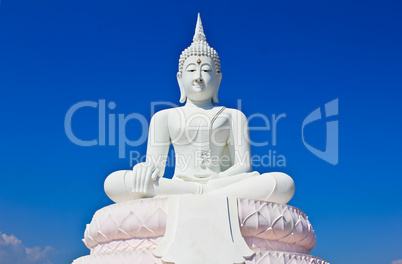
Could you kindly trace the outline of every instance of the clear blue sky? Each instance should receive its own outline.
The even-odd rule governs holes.
[[[336,264],[387,264],[402,258],[401,156],[402,20],[402,4],[398,1],[234,1],[226,2],[204,1],[107,1],[45,0],[41,1],[1,0],[0,9],[0,233],[22,240],[20,247],[40,247],[41,261],[48,259],[54,264],[70,263],[74,259],[89,252],[81,241],[85,227],[96,210],[112,203],[103,192],[103,180],[114,170],[130,168],[128,153],[135,150],[145,155],[145,144],[135,147],[127,146],[125,159],[119,158],[119,146],[110,146],[107,138],[105,146],[81,147],[71,142],[65,134],[64,121],[68,109],[79,101],[115,101],[116,108],[105,113],[113,115],[139,113],[149,121],[151,102],[164,100],[178,104],[179,96],[176,75],[179,55],[191,42],[198,12],[200,11],[208,43],[220,54],[223,77],[219,98],[222,106],[235,107],[238,99],[242,99],[242,110],[248,116],[258,113],[268,116],[286,114],[278,123],[276,147],[271,144],[272,131],[251,131],[251,137],[257,141],[269,140],[269,146],[253,147],[253,154],[262,156],[274,151],[286,158],[286,167],[258,167],[259,172],[282,171],[292,175],[296,184],[296,194],[289,204],[300,208],[309,216],[317,235],[317,245],[312,253]],[[339,121],[339,162],[335,167],[313,155],[303,144],[301,133],[302,122],[310,112],[339,97],[339,115],[329,119]],[[80,139],[97,139],[98,127],[97,109],[85,108],[76,113],[72,122],[73,131]],[[306,127],[306,141],[318,148],[325,148],[325,119]],[[126,127],[127,137],[134,140],[140,136],[141,124],[131,120]],[[255,119],[253,125],[262,125],[262,119]],[[52,250],[44,252],[45,246],[50,246]]]

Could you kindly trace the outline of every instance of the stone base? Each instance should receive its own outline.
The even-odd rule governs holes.
[[[72,264],[143,264],[163,264],[160,258],[153,256],[152,251],[133,251],[131,252],[127,252],[103,254],[85,256],[75,260]],[[310,255],[302,254],[296,254],[287,252],[271,251],[259,251],[251,258],[246,260],[244,264],[315,264],[329,264],[329,263],[319,258]]]
[[[154,257],[153,252],[157,248],[165,233],[168,210],[168,197],[134,200],[111,205],[101,209],[96,212],[91,222],[87,227],[84,236],[84,242],[91,251],[90,255],[75,260],[73,264],[117,264],[131,263],[142,264],[163,263],[160,258]],[[241,234],[249,247],[255,254],[251,257],[246,259],[245,263],[274,264],[328,264],[328,262],[307,254],[313,249],[316,241],[314,231],[306,215],[299,209],[286,205],[246,199],[237,199],[238,217]]]

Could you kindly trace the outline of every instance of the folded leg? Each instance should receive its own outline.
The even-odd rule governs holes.
[[[257,173],[249,173],[218,179],[220,184],[216,184],[212,181],[206,184],[212,186],[221,186],[227,183],[224,187],[218,188],[211,188],[206,194],[233,196],[231,197],[254,199],[286,204],[293,196],[295,189],[294,183],[291,177],[286,174],[278,172],[273,172],[271,173],[267,173],[260,175]],[[240,181],[234,181],[238,179],[232,178],[233,177],[240,178]]]
[[[119,202],[136,199],[152,197],[157,196],[161,196],[183,194],[199,194],[202,192],[202,188],[200,184],[191,182],[187,182],[179,180],[172,180],[164,178],[159,178],[155,181],[151,181],[151,182],[146,193],[140,192],[133,192],[132,190],[134,185],[135,177],[134,172],[130,170],[120,170],[113,173],[109,175],[105,181],[104,186],[105,191],[108,197],[115,202]]]

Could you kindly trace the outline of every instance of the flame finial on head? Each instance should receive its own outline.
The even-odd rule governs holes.
[[[179,73],[182,73],[184,63],[187,58],[191,56],[206,56],[212,58],[214,62],[217,72],[220,72],[220,62],[218,54],[206,41],[206,36],[205,36],[200,16],[199,12],[198,14],[197,22],[195,32],[193,39],[193,43],[187,48],[183,51],[180,57],[179,62]]]
[[[206,41],[206,36],[205,36],[201,20],[200,15],[200,13],[198,13],[197,23],[196,26],[195,33],[193,38],[193,42],[202,41]]]

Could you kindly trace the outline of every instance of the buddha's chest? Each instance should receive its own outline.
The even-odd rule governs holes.
[[[195,111],[176,111],[170,114],[169,117],[168,127],[171,140],[174,145],[192,145],[201,147],[214,145],[217,146],[225,146],[230,136],[230,116],[223,112],[218,114],[219,110],[213,109],[212,110],[199,112]]]

